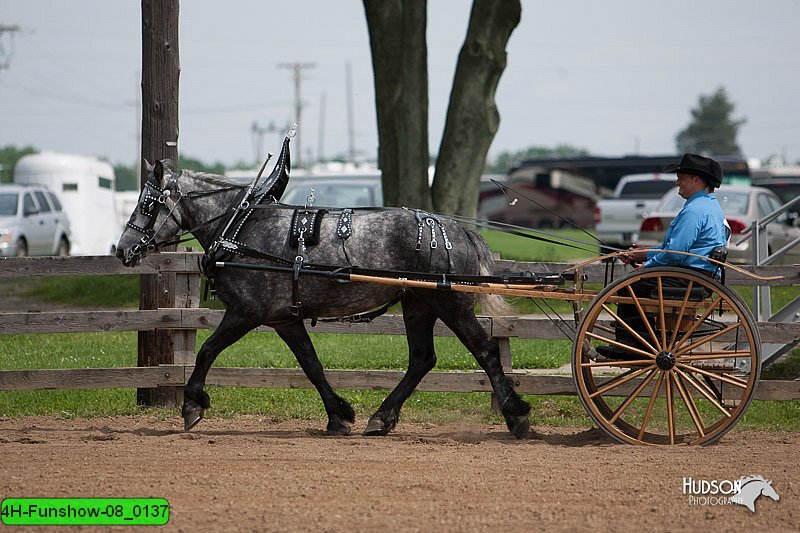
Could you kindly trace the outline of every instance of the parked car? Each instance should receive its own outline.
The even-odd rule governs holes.
[[[729,186],[723,185],[715,191],[731,230],[731,239],[728,256],[728,262],[742,264],[752,264],[753,260],[750,240],[737,244],[742,238],[741,234],[750,227],[754,220],[760,219],[784,204],[772,191],[765,188],[744,186]],[[677,194],[677,187],[665,194],[660,205],[642,223],[640,229],[640,243],[646,246],[658,245],[662,243],[667,228],[683,206],[685,200]],[[776,251],[800,236],[800,229],[794,220],[784,214],[774,222],[767,226],[769,249],[770,253]],[[796,246],[776,262],[780,264],[792,264],[800,262],[800,247]]]
[[[380,176],[372,176],[354,177],[350,176],[310,177],[292,177],[280,201],[285,204],[301,206],[305,205],[312,188],[315,199],[313,206],[328,207],[354,207],[383,206],[383,201],[381,181]]]
[[[766,188],[772,191],[780,198],[783,203],[787,203],[792,200],[800,196],[800,166],[788,166],[790,167],[768,168],[754,171],[752,177],[752,185]],[[800,208],[796,207],[789,212],[789,216],[795,218],[799,216]]]
[[[91,156],[50,152],[45,152],[27,155],[19,159],[14,168],[14,184],[45,187],[57,195],[71,224],[70,253],[74,255],[100,255],[113,254],[120,232],[114,197],[115,193],[115,176],[113,168],[110,164]]]
[[[69,220],[57,197],[43,186],[1,185],[0,190],[0,256],[57,255],[65,256],[70,254],[71,234]]]
[[[599,196],[588,178],[557,169],[534,173],[536,169],[530,168],[534,175],[520,172],[509,177],[504,183],[513,189],[503,190],[490,182],[482,182],[479,195],[478,218],[530,228],[567,228],[575,226],[582,228],[593,227],[595,202]]]
[[[656,173],[625,175],[617,185],[611,198],[602,199],[597,202],[594,216],[596,235],[600,241],[612,246],[627,247],[639,240],[639,231],[642,220],[647,217],[649,212],[658,206],[664,194],[675,186],[675,176]]]

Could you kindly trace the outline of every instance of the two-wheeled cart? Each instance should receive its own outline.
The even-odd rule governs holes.
[[[756,325],[750,310],[738,294],[714,277],[689,269],[670,267],[638,269],[598,290],[584,288],[583,268],[595,260],[578,265],[561,274],[535,274],[500,276],[493,282],[471,282],[470,276],[444,277],[438,281],[393,273],[339,273],[350,281],[382,283],[408,287],[479,292],[534,298],[566,300],[572,302],[576,324],[572,355],[572,371],[578,396],[592,419],[611,437],[623,443],[663,445],[714,443],[735,425],[744,414],[753,398],[760,373],[761,345]],[[629,311],[623,318],[618,307],[626,305]]]

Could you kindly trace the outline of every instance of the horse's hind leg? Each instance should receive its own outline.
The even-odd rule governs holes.
[[[258,324],[227,310],[220,324],[212,334],[203,344],[198,352],[194,369],[184,390],[184,403],[182,409],[185,430],[188,431],[202,419],[204,410],[210,407],[210,399],[204,388],[206,376],[216,358],[223,350],[237,341]]]
[[[433,327],[437,318],[435,314],[427,307],[413,294],[405,294],[402,300],[403,314],[409,348],[409,359],[407,371],[399,383],[369,420],[364,435],[386,435],[394,428],[398,421],[401,407],[425,375],[435,366],[436,360],[434,345]]]
[[[333,435],[346,435],[350,433],[350,425],[355,419],[355,412],[348,402],[336,394],[326,378],[321,364],[302,321],[297,321],[292,323],[274,326],[275,330],[289,347],[298,361],[305,374],[320,394],[328,417],[327,433]]]
[[[432,308],[443,322],[450,328],[473,355],[490,380],[509,431],[517,438],[524,438],[531,429],[527,416],[530,410],[529,404],[517,395],[503,371],[497,342],[490,337],[481,326],[474,313],[472,298],[461,294],[440,294],[427,292],[424,302]]]

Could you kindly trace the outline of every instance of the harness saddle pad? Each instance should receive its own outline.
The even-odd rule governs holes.
[[[294,211],[292,221],[289,242],[290,246],[296,247],[299,243],[299,239],[302,234],[305,246],[315,245],[319,242],[320,236],[320,228],[322,217],[327,211],[323,209],[298,209]]]

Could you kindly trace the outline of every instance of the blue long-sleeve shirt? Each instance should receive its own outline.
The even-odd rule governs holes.
[[[699,191],[688,199],[681,210],[673,220],[666,232],[664,241],[658,248],[662,250],[672,250],[691,253],[707,257],[715,247],[725,245],[727,241],[727,236],[724,224],[724,214],[714,194],[706,191]],[[680,266],[703,269],[712,271],[716,270],[716,266],[702,258],[680,254],[676,254],[664,252],[648,252],[643,267],[670,266]]]

